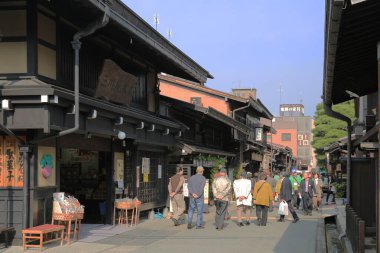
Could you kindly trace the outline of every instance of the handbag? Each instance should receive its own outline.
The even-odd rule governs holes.
[[[281,215],[286,215],[287,217],[288,213],[288,205],[286,201],[282,201],[279,206],[278,214]]]

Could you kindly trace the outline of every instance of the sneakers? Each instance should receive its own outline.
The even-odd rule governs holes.
[[[191,224],[188,224],[187,227],[188,229],[192,229],[193,228]]]
[[[293,221],[293,223],[297,223],[299,220],[298,216],[297,219],[296,217]]]
[[[202,226],[197,226],[196,229],[204,229],[206,227]]]

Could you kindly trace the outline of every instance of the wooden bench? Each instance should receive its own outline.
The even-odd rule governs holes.
[[[13,230],[14,232],[14,227],[0,227],[0,235],[3,234],[4,234],[5,246],[5,248],[7,248],[9,244],[9,236],[8,238],[9,232],[10,234]]]
[[[61,240],[61,247],[63,244],[63,239],[65,226],[59,225],[45,224],[43,225],[37,226],[30,228],[22,230],[22,234],[23,240],[22,244],[24,252],[27,247],[34,248],[40,248],[40,251],[42,251],[43,245],[47,243],[59,240]],[[35,241],[39,241],[39,244],[30,244]]]

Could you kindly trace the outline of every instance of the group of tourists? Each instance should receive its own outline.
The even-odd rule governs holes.
[[[217,230],[223,230],[225,220],[229,218],[228,211],[228,206],[232,192],[237,205],[237,225],[241,227],[251,225],[251,211],[254,206],[256,210],[257,222],[257,226],[266,226],[269,212],[273,211],[273,207],[276,199],[281,205],[287,206],[287,211],[293,216],[293,223],[297,223],[299,219],[296,209],[302,208],[304,215],[312,215],[312,211],[320,208],[323,192],[323,181],[317,173],[313,174],[308,172],[303,172],[302,176],[295,171],[290,172],[282,172],[272,177],[269,172],[264,170],[260,173],[255,173],[251,176],[245,170],[240,174],[240,178],[236,180],[232,183],[228,176],[225,168],[221,167],[214,177],[212,184],[212,192],[214,197],[216,209],[215,218],[215,226]],[[204,188],[206,183],[206,179],[203,175],[204,169],[200,165],[196,170],[196,174],[190,177],[187,181],[189,203],[187,225],[188,230],[193,228],[192,222],[195,209],[197,212],[196,229],[203,229]],[[172,220],[175,226],[178,226],[185,223],[184,212],[186,208],[183,192],[183,185],[185,181],[183,174],[183,168],[177,167],[177,174],[171,177],[168,188],[172,204],[173,213]],[[279,217],[278,222],[285,222],[285,213],[279,211]]]

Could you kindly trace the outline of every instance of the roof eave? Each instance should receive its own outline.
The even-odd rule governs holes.
[[[323,99],[325,104],[332,105],[332,97],[333,77],[335,65],[335,61],[337,45],[343,6],[344,6],[344,0],[326,0],[326,5],[325,28],[325,41],[324,64],[323,87]]]
[[[207,78],[215,78],[211,74],[192,59],[175,46],[170,42],[163,36],[152,28],[151,27],[150,32],[154,33],[166,44],[164,46],[158,41],[151,37],[145,32],[130,22],[115,10],[111,8],[110,13],[110,19],[114,21],[122,27],[130,32],[135,36],[140,39],[159,52],[165,56],[171,61],[196,79],[203,83],[207,82]],[[123,3],[121,1],[117,1],[123,10],[129,12],[142,23],[146,24],[149,29],[149,25],[134,12]],[[87,0],[92,4],[102,11],[104,11],[106,5],[107,4],[100,0]],[[165,47],[166,46],[171,47],[169,48]]]

